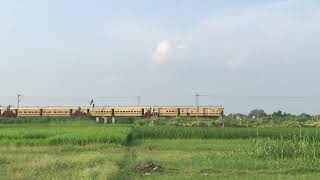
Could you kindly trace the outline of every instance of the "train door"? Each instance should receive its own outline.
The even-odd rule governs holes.
[[[209,109],[208,108],[204,108],[203,111],[203,116],[208,116]]]
[[[189,108],[187,108],[187,116],[190,116],[191,114],[191,109]]]
[[[115,111],[113,107],[111,110],[111,116],[114,117],[115,115]]]
[[[178,108],[178,116],[180,116],[181,112],[180,113],[180,108]]]

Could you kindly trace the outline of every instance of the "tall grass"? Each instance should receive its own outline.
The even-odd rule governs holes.
[[[12,125],[22,126],[22,125],[26,126],[31,125],[58,125],[65,124],[63,125],[74,124],[94,124],[95,120],[89,117],[22,117],[12,118],[0,117],[0,127],[2,126],[4,127]]]
[[[138,126],[134,128],[133,135],[134,138],[143,139],[245,139],[261,137],[267,137],[271,139],[279,139],[277,138],[290,139],[294,135],[298,136],[305,135],[316,140],[320,139],[320,129],[295,128],[194,128],[172,127],[150,127]]]
[[[260,158],[265,159],[301,159],[311,161],[315,160],[320,159],[320,142],[314,137],[310,137],[307,135],[302,135],[298,136],[294,134],[291,139],[279,139],[275,140],[268,138],[258,138],[253,140],[254,147],[252,152],[248,152],[251,156]]]
[[[127,127],[99,127],[93,126],[91,127],[25,127],[15,128],[17,127],[9,128],[4,128],[0,129],[0,144],[3,145],[7,144],[22,145],[56,145],[60,144],[81,145],[96,143],[112,143],[124,145],[131,139],[131,128]]]

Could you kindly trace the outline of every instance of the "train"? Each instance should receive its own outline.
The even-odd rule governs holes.
[[[10,107],[5,108],[0,108],[0,116],[21,117],[57,117],[80,116],[105,117],[143,117],[147,116],[168,117],[220,117],[224,115],[224,108],[219,106],[161,106],[151,107],[129,106],[100,106],[92,107],[94,106],[84,107],[45,107]]]

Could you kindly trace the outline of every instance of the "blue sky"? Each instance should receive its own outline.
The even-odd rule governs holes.
[[[86,104],[88,98],[109,96],[142,96],[142,102],[149,105],[181,105],[195,104],[193,94],[197,92],[211,95],[202,99],[202,105],[213,104],[226,106],[226,112],[247,112],[253,108],[263,108],[269,111],[280,109],[285,111],[319,113],[318,106],[320,86],[318,72],[320,55],[318,51],[320,44],[320,3],[314,0],[306,1],[295,0],[269,1],[239,0],[217,1],[211,0],[173,0],[151,1],[144,0],[130,1],[119,1],[33,0],[27,1],[1,0],[0,5],[0,75],[7,85],[1,87],[1,105],[14,104],[16,93],[24,94],[24,105],[39,105],[48,104],[53,105],[70,104],[75,105]],[[135,103],[132,99],[117,101],[97,98],[100,104]]]

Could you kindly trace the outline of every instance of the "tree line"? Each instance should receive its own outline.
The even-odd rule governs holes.
[[[298,115],[296,115],[289,113],[284,112],[280,110],[277,111],[270,114],[268,114],[262,109],[254,109],[249,112],[249,114],[233,113],[226,116],[234,119],[235,118],[244,118],[259,119],[268,118],[287,119],[302,119],[300,120],[320,119],[320,115],[313,116],[309,114],[305,113],[302,113]]]

